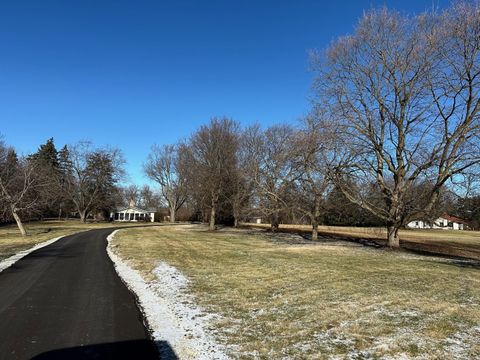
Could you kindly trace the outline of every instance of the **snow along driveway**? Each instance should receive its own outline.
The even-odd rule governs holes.
[[[136,294],[139,300],[139,305],[143,311],[155,341],[159,344],[167,342],[178,358],[182,360],[199,359],[197,360],[228,359],[221,345],[215,342],[209,330],[210,321],[216,316],[204,313],[195,303],[192,295],[188,294],[187,289],[189,281],[184,275],[175,268],[163,262],[159,262],[155,269],[156,281],[147,283],[142,277],[139,272],[133,269],[115,253],[112,241],[118,229],[108,236],[108,244],[107,251],[115,266],[116,271],[129,288]],[[172,350],[159,348],[160,354],[167,357]]]
[[[42,248],[51,244],[57,241],[63,237],[65,236],[60,236],[40,243],[26,250],[22,251],[19,252],[12,256],[0,261],[0,272],[8,268],[27,255],[36,250]]]

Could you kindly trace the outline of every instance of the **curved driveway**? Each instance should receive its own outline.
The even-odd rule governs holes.
[[[101,229],[80,233],[63,238],[52,244],[31,253],[0,274],[0,358],[6,359],[157,359],[156,346],[150,339],[134,297],[119,278],[106,252],[107,243],[106,238],[114,229]]]

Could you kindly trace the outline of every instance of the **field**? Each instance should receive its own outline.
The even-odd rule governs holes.
[[[437,254],[462,257],[480,260],[480,231],[459,231],[437,230],[410,230],[404,229],[399,232],[401,246],[406,249]],[[326,238],[334,237],[342,239],[368,239],[373,240],[380,244],[385,244],[386,234],[386,228],[380,228],[344,227],[342,226],[319,226],[319,234],[328,237]],[[279,229],[284,232],[289,232],[307,234],[311,233],[311,226],[307,225],[285,225],[281,224]],[[267,224],[244,224],[244,226],[266,229],[271,227]]]
[[[292,234],[272,234],[255,230],[225,230],[210,232],[200,225],[126,229],[119,232],[114,241],[115,251],[125,259],[149,281],[155,281],[154,270],[161,261],[174,266],[191,279],[188,291],[194,294],[197,302],[207,311],[222,316],[213,324],[212,331],[229,350],[231,357],[241,359],[315,359],[348,358],[352,359],[379,358],[465,359],[480,358],[480,270],[478,263],[376,249],[345,241],[331,241],[324,243],[312,243]]]
[[[88,223],[84,224],[79,221],[71,220],[69,221],[47,221],[26,223],[25,226],[28,232],[28,236],[22,237],[16,225],[14,224],[0,227],[0,260],[11,256],[21,251],[32,247],[39,243],[61,236],[69,235],[78,232],[96,228],[115,227],[123,225],[116,223]]]

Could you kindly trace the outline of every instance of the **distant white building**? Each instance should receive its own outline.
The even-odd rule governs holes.
[[[428,222],[420,220],[410,221],[406,226],[407,228],[416,229],[432,229],[455,230],[463,230],[466,228],[467,222],[460,218],[446,214],[443,214],[442,216],[433,221],[433,223]]]
[[[140,221],[143,222],[147,221],[154,222],[155,220],[155,210],[151,209],[143,209],[136,206],[131,200],[129,206],[122,208],[117,209],[110,213],[110,218],[115,221],[129,221],[136,222]]]

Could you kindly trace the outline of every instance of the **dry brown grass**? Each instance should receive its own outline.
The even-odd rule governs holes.
[[[226,231],[210,232],[201,227],[165,227],[121,230],[113,241],[117,252],[126,259],[149,280],[155,279],[152,272],[158,262],[163,261],[178,268],[192,280],[190,288],[204,309],[222,315],[224,319],[215,324],[220,340],[232,347],[231,355],[235,358],[247,359],[254,358],[264,359],[374,358],[405,356],[413,358],[420,355],[430,359],[445,358],[466,359],[480,357],[480,272],[479,268],[460,266],[448,260],[367,248],[344,242],[318,244],[290,241],[287,235],[272,235],[263,233]]]
[[[55,221],[46,221],[26,223],[25,226],[28,232],[28,236],[22,237],[16,225],[0,226],[0,260],[32,247],[39,243],[61,236],[69,235],[78,232],[96,228],[101,228],[123,226],[125,224],[117,223],[87,223],[85,224],[75,220],[63,221],[53,220]]]
[[[456,256],[480,260],[480,231],[474,231],[432,230],[428,229],[422,230],[412,230],[402,229],[399,234],[403,248],[439,254]],[[350,238],[358,239],[359,238],[371,239],[385,245],[386,233],[386,228],[355,227],[339,226],[319,226],[319,233],[326,236]],[[280,231],[304,233],[311,233],[311,226],[307,225],[293,225],[281,224]],[[270,228],[270,224],[244,224],[245,226],[266,229]]]

